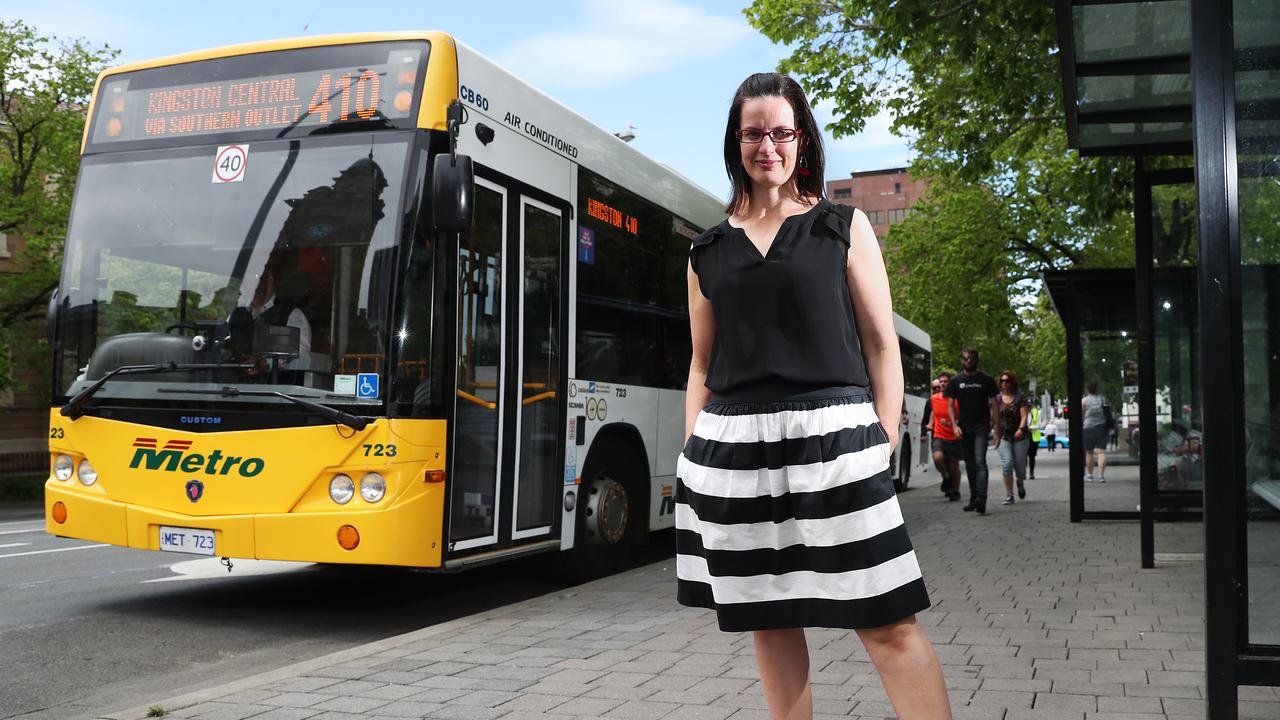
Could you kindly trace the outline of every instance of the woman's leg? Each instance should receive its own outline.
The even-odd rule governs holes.
[[[1098,459],[1098,477],[1101,481],[1105,479],[1106,459],[1106,453],[1105,449],[1099,449],[1095,451]]]
[[[1091,480],[1094,467],[1093,449],[1086,447],[1084,451],[1085,461],[1085,470],[1086,480]]]
[[[1013,493],[1014,461],[1014,454],[1013,441],[1006,440],[1001,442],[997,449],[1002,465],[1002,472],[1006,493],[1006,497],[1011,497]]]
[[[952,717],[939,660],[927,636],[913,616],[902,621],[883,627],[856,631],[879,673],[886,692],[900,720],[948,720]]]
[[[1018,485],[1021,486],[1026,477],[1026,472],[1029,456],[1030,439],[1025,437],[1020,440],[1014,441],[1012,449],[1013,458],[1014,472]]]
[[[799,628],[758,631],[754,632],[756,658],[767,705],[773,720],[812,720],[812,698],[809,680],[809,657],[803,629]]]

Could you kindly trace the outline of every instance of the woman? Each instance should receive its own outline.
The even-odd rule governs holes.
[[[1020,391],[1017,376],[1013,371],[1006,370],[1000,374],[997,383],[999,393],[996,399],[998,404],[998,424],[995,435],[995,446],[1001,458],[1006,497],[1003,505],[1011,505],[1015,503],[1013,488],[1016,476],[1018,498],[1025,498],[1025,482],[1028,451],[1030,440],[1027,428],[1029,407]]]
[[[1105,484],[1106,452],[1110,430],[1107,425],[1103,399],[1098,393],[1098,385],[1092,382],[1086,385],[1087,395],[1081,399],[1082,432],[1085,456],[1085,482],[1094,481],[1094,471],[1097,470],[1097,480]]]
[[[686,445],[679,460],[676,496],[678,600],[685,605],[715,609],[722,631],[752,631],[765,698],[773,718],[809,718],[813,713],[804,627],[854,628],[863,642],[901,719],[951,717],[939,661],[914,613],[930,606],[920,570],[902,521],[887,465],[898,434],[904,383],[887,279],[877,240],[864,213],[823,200],[824,163],[820,133],[801,88],[787,76],[761,72],[746,79],[734,95],[724,139],[724,160],[733,187],[725,221],[694,239],[687,273],[693,351],[686,393]]]
[[[1056,418],[1051,416],[1045,425],[1044,434],[1046,438],[1046,445],[1049,452],[1054,452],[1055,448],[1057,431],[1058,426]]]

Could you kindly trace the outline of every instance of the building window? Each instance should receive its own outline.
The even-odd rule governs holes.
[[[895,224],[902,221],[911,214],[911,208],[901,208],[899,209],[892,209],[888,211],[888,220],[890,224]]]
[[[902,190],[901,187],[901,183],[899,182],[895,182],[894,185],[894,193],[896,194],[900,194]]]
[[[872,225],[880,225],[884,223],[884,211],[880,210],[865,211],[869,220]]]
[[[7,235],[0,233],[0,258],[10,257],[11,255],[7,245]]]
[[[834,199],[850,199],[852,195],[852,189],[847,187],[843,188],[835,188],[833,195]]]

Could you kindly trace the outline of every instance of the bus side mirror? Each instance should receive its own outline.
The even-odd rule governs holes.
[[[471,157],[459,154],[451,158],[449,153],[440,153],[434,157],[432,176],[432,212],[434,228],[438,231],[460,233],[466,231],[470,228],[472,217],[474,190],[474,172]]]
[[[46,320],[46,332],[47,338],[50,348],[54,347],[56,343],[57,317],[58,304],[60,293],[58,288],[54,288],[50,296],[47,307]]]

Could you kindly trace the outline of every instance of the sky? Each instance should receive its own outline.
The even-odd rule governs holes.
[[[629,123],[635,127],[634,147],[721,197],[727,196],[729,187],[720,150],[729,101],[738,84],[750,73],[773,70],[788,48],[773,44],[748,25],[741,11],[748,0],[571,0],[467,2],[384,0],[376,3],[219,0],[212,2],[95,2],[88,0],[0,0],[0,17],[21,19],[42,33],[60,38],[78,37],[119,50],[122,63],[223,45],[296,36],[383,30],[445,30],[603,128],[620,133]],[[904,166],[912,158],[907,142],[890,134],[887,114],[870,118],[864,133],[836,141],[826,136],[828,181],[848,176],[850,172]],[[821,105],[814,110],[820,125],[831,121],[831,113]]]

